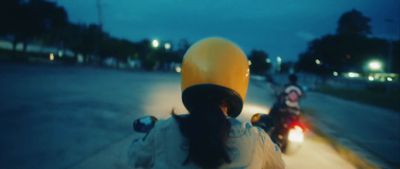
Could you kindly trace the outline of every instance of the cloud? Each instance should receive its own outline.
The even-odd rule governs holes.
[[[296,33],[296,36],[301,39],[305,41],[310,41],[316,38],[317,37],[313,34],[309,32],[304,31],[300,31]]]

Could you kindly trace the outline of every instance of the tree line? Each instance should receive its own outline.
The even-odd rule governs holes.
[[[156,48],[151,47],[151,41],[147,39],[142,40],[138,42],[133,42],[129,40],[114,37],[102,30],[101,26],[94,24],[88,24],[71,23],[68,18],[68,14],[63,7],[59,6],[54,2],[43,0],[2,0],[0,7],[0,20],[3,24],[0,28],[0,38],[8,40],[12,42],[13,49],[15,52],[17,44],[22,44],[22,51],[25,52],[28,44],[33,42],[45,46],[50,46],[62,50],[68,50],[72,51],[74,56],[82,54],[87,62],[98,62],[107,57],[112,57],[122,62],[125,62],[130,59],[139,60],[145,68],[151,70],[157,65],[174,62],[179,63],[186,50],[190,45],[189,41],[183,40],[175,47],[170,49],[166,49],[162,47]],[[365,71],[365,62],[371,59],[378,59],[387,63],[385,66],[390,68],[391,71],[400,72],[400,68],[399,53],[400,45],[399,41],[389,41],[385,39],[373,37],[371,35],[370,19],[357,10],[352,10],[345,13],[339,18],[337,29],[335,34],[322,36],[310,42],[307,49],[299,55],[299,59],[297,63],[289,62],[284,62],[279,65],[281,72],[288,72],[293,66],[299,71],[311,72],[322,75],[329,75],[333,72],[358,71]],[[268,53],[262,50],[253,50],[248,54],[251,73],[263,75],[271,69],[271,61],[269,58]],[[387,61],[391,61],[390,65]]]
[[[155,65],[171,62],[180,62],[182,55],[190,45],[189,42],[183,39],[179,43],[175,48],[167,49],[161,47],[156,49],[151,47],[151,41],[147,39],[142,40],[138,42],[133,42],[129,40],[114,37],[102,30],[101,26],[94,24],[83,24],[71,23],[68,18],[68,14],[63,7],[59,6],[54,2],[43,0],[2,0],[0,7],[0,20],[3,24],[0,28],[0,38],[5,39],[11,42],[15,53],[17,44],[22,44],[22,52],[26,52],[27,46],[30,43],[40,44],[44,46],[53,47],[62,50],[68,50],[72,51],[74,56],[82,55],[87,62],[98,62],[107,57],[113,57],[120,61],[124,62],[128,59],[133,59],[140,60],[143,64],[145,69],[153,69]]]
[[[322,75],[332,75],[332,72],[342,72],[351,71],[368,73],[367,62],[371,60],[379,60],[384,63],[386,73],[387,72],[400,72],[400,44],[399,40],[395,41],[379,38],[371,36],[370,18],[363,15],[360,11],[354,9],[341,15],[338,22],[338,26],[335,34],[329,34],[313,40],[309,44],[305,52],[301,53],[297,64],[297,68],[302,71],[310,72]]]

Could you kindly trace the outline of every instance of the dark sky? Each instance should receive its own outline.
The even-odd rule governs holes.
[[[147,38],[151,39],[155,38],[175,42],[185,38],[192,42],[208,36],[220,36],[233,40],[247,52],[253,49],[261,49],[267,51],[271,57],[281,56],[285,60],[296,60],[299,53],[305,50],[309,41],[322,35],[335,33],[338,20],[342,13],[354,9],[361,11],[364,15],[370,17],[373,36],[399,38],[400,22],[400,0],[100,0],[104,30],[114,36],[137,41]],[[79,23],[98,23],[98,18],[96,4],[96,0],[53,0],[66,9],[72,22]],[[394,20],[390,23],[384,20]]]

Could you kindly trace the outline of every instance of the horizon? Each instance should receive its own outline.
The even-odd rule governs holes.
[[[378,1],[370,0],[353,0],[349,2],[345,0],[340,0],[335,2],[314,0],[310,3],[292,2],[287,0],[274,3],[257,0],[250,3],[244,3],[238,0],[231,3],[227,1],[194,1],[188,2],[180,0],[171,1],[167,0],[151,1],[138,1],[120,0],[118,4],[109,0],[100,0],[101,18],[99,21],[96,0],[81,1],[73,0],[52,0],[66,9],[70,21],[74,23],[95,24],[102,22],[103,30],[113,36],[136,42],[145,39],[157,39],[163,41],[169,41],[176,45],[182,39],[187,39],[191,44],[204,37],[217,36],[229,39],[238,44],[247,55],[251,50],[262,50],[268,53],[270,58],[281,57],[285,60],[296,61],[300,53],[306,50],[310,41],[325,35],[335,33],[339,17],[345,12],[356,9],[371,19],[371,37],[399,39],[399,20],[400,2],[393,0]]]

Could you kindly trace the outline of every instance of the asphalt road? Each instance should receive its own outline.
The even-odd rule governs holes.
[[[126,168],[126,149],[132,139],[140,136],[132,131],[131,126],[133,119],[148,114],[163,118],[168,117],[173,108],[178,113],[186,113],[180,99],[179,74],[166,73],[133,72],[80,67],[71,67],[48,65],[37,66],[31,65],[9,65],[1,64],[0,69],[0,131],[3,135],[0,141],[0,162],[1,168],[16,169],[42,169],[97,168]],[[334,150],[311,133],[307,133],[305,142],[299,151],[284,158],[288,168],[325,168],[354,168],[351,164],[340,158]],[[240,117],[243,121],[256,112],[267,112],[273,100],[268,91],[251,82],[244,111]]]

